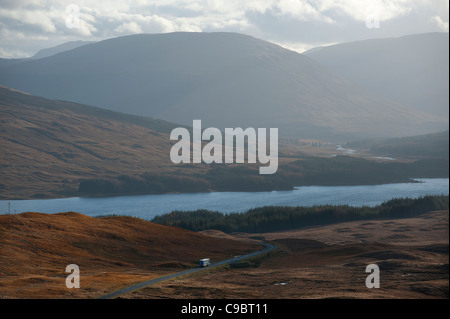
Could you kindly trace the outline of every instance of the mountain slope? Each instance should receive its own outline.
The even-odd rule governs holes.
[[[118,289],[125,285],[143,281],[170,273],[180,271],[188,267],[197,267],[199,259],[207,257],[217,261],[260,249],[259,245],[223,238],[217,238],[169,226],[158,225],[141,219],[123,216],[96,218],[72,212],[54,214],[34,213],[24,213],[16,215],[0,215],[0,241],[2,245],[0,253],[0,270],[2,274],[0,281],[0,295],[5,298],[92,298]],[[69,273],[65,273],[66,265],[75,264],[80,267],[80,289],[66,289],[65,280]]]
[[[173,164],[170,160],[170,150],[175,141],[170,140],[169,133],[176,125],[160,120],[119,113],[85,105],[45,99],[0,86],[0,146],[2,153],[0,160],[0,199],[21,199],[75,196],[107,196],[183,192],[236,191],[264,191],[292,189],[293,185],[346,185],[403,182],[418,174],[423,177],[448,177],[448,160],[430,160],[430,154],[423,154],[424,160],[402,166],[374,163],[368,160],[360,160],[349,157],[328,157],[337,150],[331,145],[324,154],[325,158],[310,157],[296,145],[279,141],[279,165],[276,175],[260,175],[258,169],[262,163],[228,164]],[[402,139],[395,143],[401,148],[406,140]],[[365,173],[355,175],[350,173],[356,169]],[[429,145],[423,149],[426,153],[434,148]],[[418,148],[414,148],[411,155],[415,154]]]
[[[413,106],[417,110],[449,118],[449,33],[428,33],[395,38],[370,40],[339,44],[308,51],[304,54],[329,67],[350,80],[361,85],[378,94],[383,95],[400,103]]]
[[[1,67],[17,64],[23,62],[27,60],[26,58],[18,58],[10,59],[0,58],[0,68],[3,68]]]
[[[144,34],[115,38],[84,46],[46,58],[4,67],[0,73],[0,84],[49,98],[68,100],[102,107],[118,111],[155,117],[191,126],[193,119],[201,119],[204,126],[227,127],[278,127],[281,135],[293,135],[299,137],[315,137],[331,139],[356,134],[360,136],[402,136],[433,132],[445,129],[449,125],[447,121],[411,110],[399,104],[378,97],[360,88],[309,58],[267,42],[243,35],[231,33],[173,33],[153,35]]]
[[[446,132],[399,138],[395,138],[378,141],[357,141],[349,143],[345,146],[348,148],[356,148],[359,150],[366,150],[373,154],[377,154],[377,156],[401,157],[424,158],[431,157],[445,159],[449,159],[449,131],[444,131]]]
[[[175,125],[159,120],[123,114],[88,106],[62,101],[54,101],[0,87],[0,145],[3,153],[0,159],[0,189],[2,197],[13,198],[36,196],[60,195],[66,192],[72,193],[77,190],[80,179],[114,176],[146,172],[166,172],[171,170],[169,156],[171,144],[168,134]]]
[[[92,43],[94,43],[94,41],[83,41],[79,40],[81,41],[72,41],[61,44],[53,47],[40,50],[34,55],[30,58],[33,59],[39,59],[47,57],[63,52],[74,49],[78,47],[86,45]]]

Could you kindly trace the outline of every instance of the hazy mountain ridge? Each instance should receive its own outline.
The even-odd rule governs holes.
[[[94,43],[94,41],[84,41],[78,40],[80,41],[72,41],[68,42],[49,48],[39,50],[36,54],[31,57],[31,59],[39,59],[47,57],[63,52],[70,50],[92,43]]]
[[[68,42],[52,47],[39,50],[37,53],[30,57],[24,58],[13,58],[9,59],[5,58],[0,58],[0,68],[6,66],[12,65],[24,62],[31,60],[34,60],[52,56],[59,53],[74,49],[87,44],[94,43],[94,41],[83,41],[72,41]]]
[[[403,104],[410,105],[416,109],[431,114],[448,118],[449,114],[449,33],[425,33],[394,38],[374,39],[338,44],[307,51],[304,54],[334,70],[344,77],[374,92]]]
[[[191,126],[193,119],[201,119],[205,126],[226,127],[280,127],[280,134],[306,137],[333,138],[356,134],[361,135],[402,136],[434,132],[448,128],[448,121],[411,110],[404,106],[378,97],[364,90],[308,57],[261,40],[240,34],[228,33],[173,33],[153,35],[144,34],[115,38],[83,46],[46,58],[4,67],[0,73],[0,83],[15,88],[52,99],[63,99],[129,113],[149,116]]]

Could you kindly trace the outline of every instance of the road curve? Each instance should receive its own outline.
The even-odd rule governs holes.
[[[142,288],[148,286],[167,280],[205,270],[210,268],[233,263],[267,253],[268,252],[275,249],[276,247],[275,245],[267,243],[257,243],[265,247],[265,249],[248,254],[213,263],[208,267],[199,267],[186,270],[150,280],[139,283],[101,296],[96,299],[110,299],[115,298],[123,294],[131,292]]]

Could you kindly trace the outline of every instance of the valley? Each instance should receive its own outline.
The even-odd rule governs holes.
[[[128,299],[326,299],[449,299],[449,227],[448,194],[441,191],[449,176],[448,85],[448,32],[433,32],[394,38],[370,39],[314,48],[301,54],[263,39],[229,31],[223,32],[176,32],[123,34],[101,39],[89,37],[44,49],[27,58],[0,58],[0,199],[5,206],[0,208],[0,299],[92,299],[104,296]],[[67,264],[79,265],[82,281],[79,290],[65,287]],[[366,288],[366,265],[379,265],[382,288]],[[218,143],[229,128],[248,129],[249,137],[224,138],[227,149],[212,147],[211,139]],[[67,200],[50,208],[37,210],[39,199]],[[10,206],[12,200],[34,204],[31,209],[18,213]],[[102,199],[101,206],[90,204],[89,216],[74,209],[89,205],[89,199]],[[209,258],[213,267],[199,271],[199,260]],[[234,145],[247,145],[246,159],[239,156]],[[260,139],[258,128],[270,129],[270,139]],[[436,191],[430,195],[431,183],[411,179],[435,179]],[[203,205],[214,203],[211,209],[189,205],[201,199]],[[258,152],[249,151],[250,144],[258,145]],[[126,287],[133,287],[116,295],[108,295]],[[143,281],[153,285],[134,288]],[[330,187],[327,199],[322,187]],[[384,187],[377,195],[373,186]],[[388,201],[377,202],[387,194]],[[209,129],[202,133],[200,124]],[[413,189],[418,183],[425,188]]]
[[[187,163],[175,164],[170,161],[170,151],[175,142],[170,140],[169,133],[179,125],[160,120],[109,111],[94,107],[69,102],[46,99],[0,86],[0,108],[2,113],[0,142],[3,152],[0,162],[0,199],[54,198],[80,196],[103,196],[181,192],[288,190],[300,185],[365,185],[408,181],[412,177],[448,177],[448,153],[441,150],[448,147],[448,132],[421,137],[415,142],[416,148],[422,148],[420,157],[414,156],[418,151],[413,149],[406,154],[393,153],[384,147],[368,149],[367,144],[358,144],[362,152],[356,152],[350,156],[337,148],[338,144],[318,139],[309,140],[280,137],[278,148],[278,169],[275,175],[260,175],[258,171],[259,164],[225,164]],[[402,155],[395,161],[381,161],[371,157]],[[400,149],[410,140],[399,140],[390,149]],[[359,171],[360,175],[348,174],[352,171]]]

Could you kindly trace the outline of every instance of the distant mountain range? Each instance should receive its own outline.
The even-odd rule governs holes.
[[[43,58],[12,63],[0,63],[0,84],[48,98],[65,100],[97,106],[108,109],[132,114],[149,116],[185,125],[192,125],[192,119],[201,119],[204,126],[227,127],[278,127],[281,135],[303,138],[310,137],[333,140],[367,136],[390,137],[413,135],[441,131],[448,128],[448,118],[438,116],[376,93],[361,82],[354,83],[340,72],[317,62],[308,56],[284,49],[274,44],[248,36],[234,33],[173,33],[169,34],[144,34],[115,38],[81,46]],[[356,60],[353,67],[349,63],[349,68],[359,68]],[[317,54],[323,51],[328,48],[315,50]]]
[[[30,58],[33,59],[39,59],[55,55],[56,54],[70,50],[86,45],[86,44],[95,43],[94,41],[71,41],[54,47],[43,49],[39,51],[34,55]]]
[[[313,49],[304,54],[334,70],[344,77],[364,87],[377,94],[427,113],[448,118],[449,114],[449,33],[427,33],[425,34],[412,35],[396,38],[367,40],[340,44]]]
[[[40,50],[34,55],[28,58],[20,58],[8,59],[0,58],[0,68],[6,66],[15,64],[31,60],[44,58],[79,47],[87,44],[94,43],[94,41],[71,41],[57,46]]]

